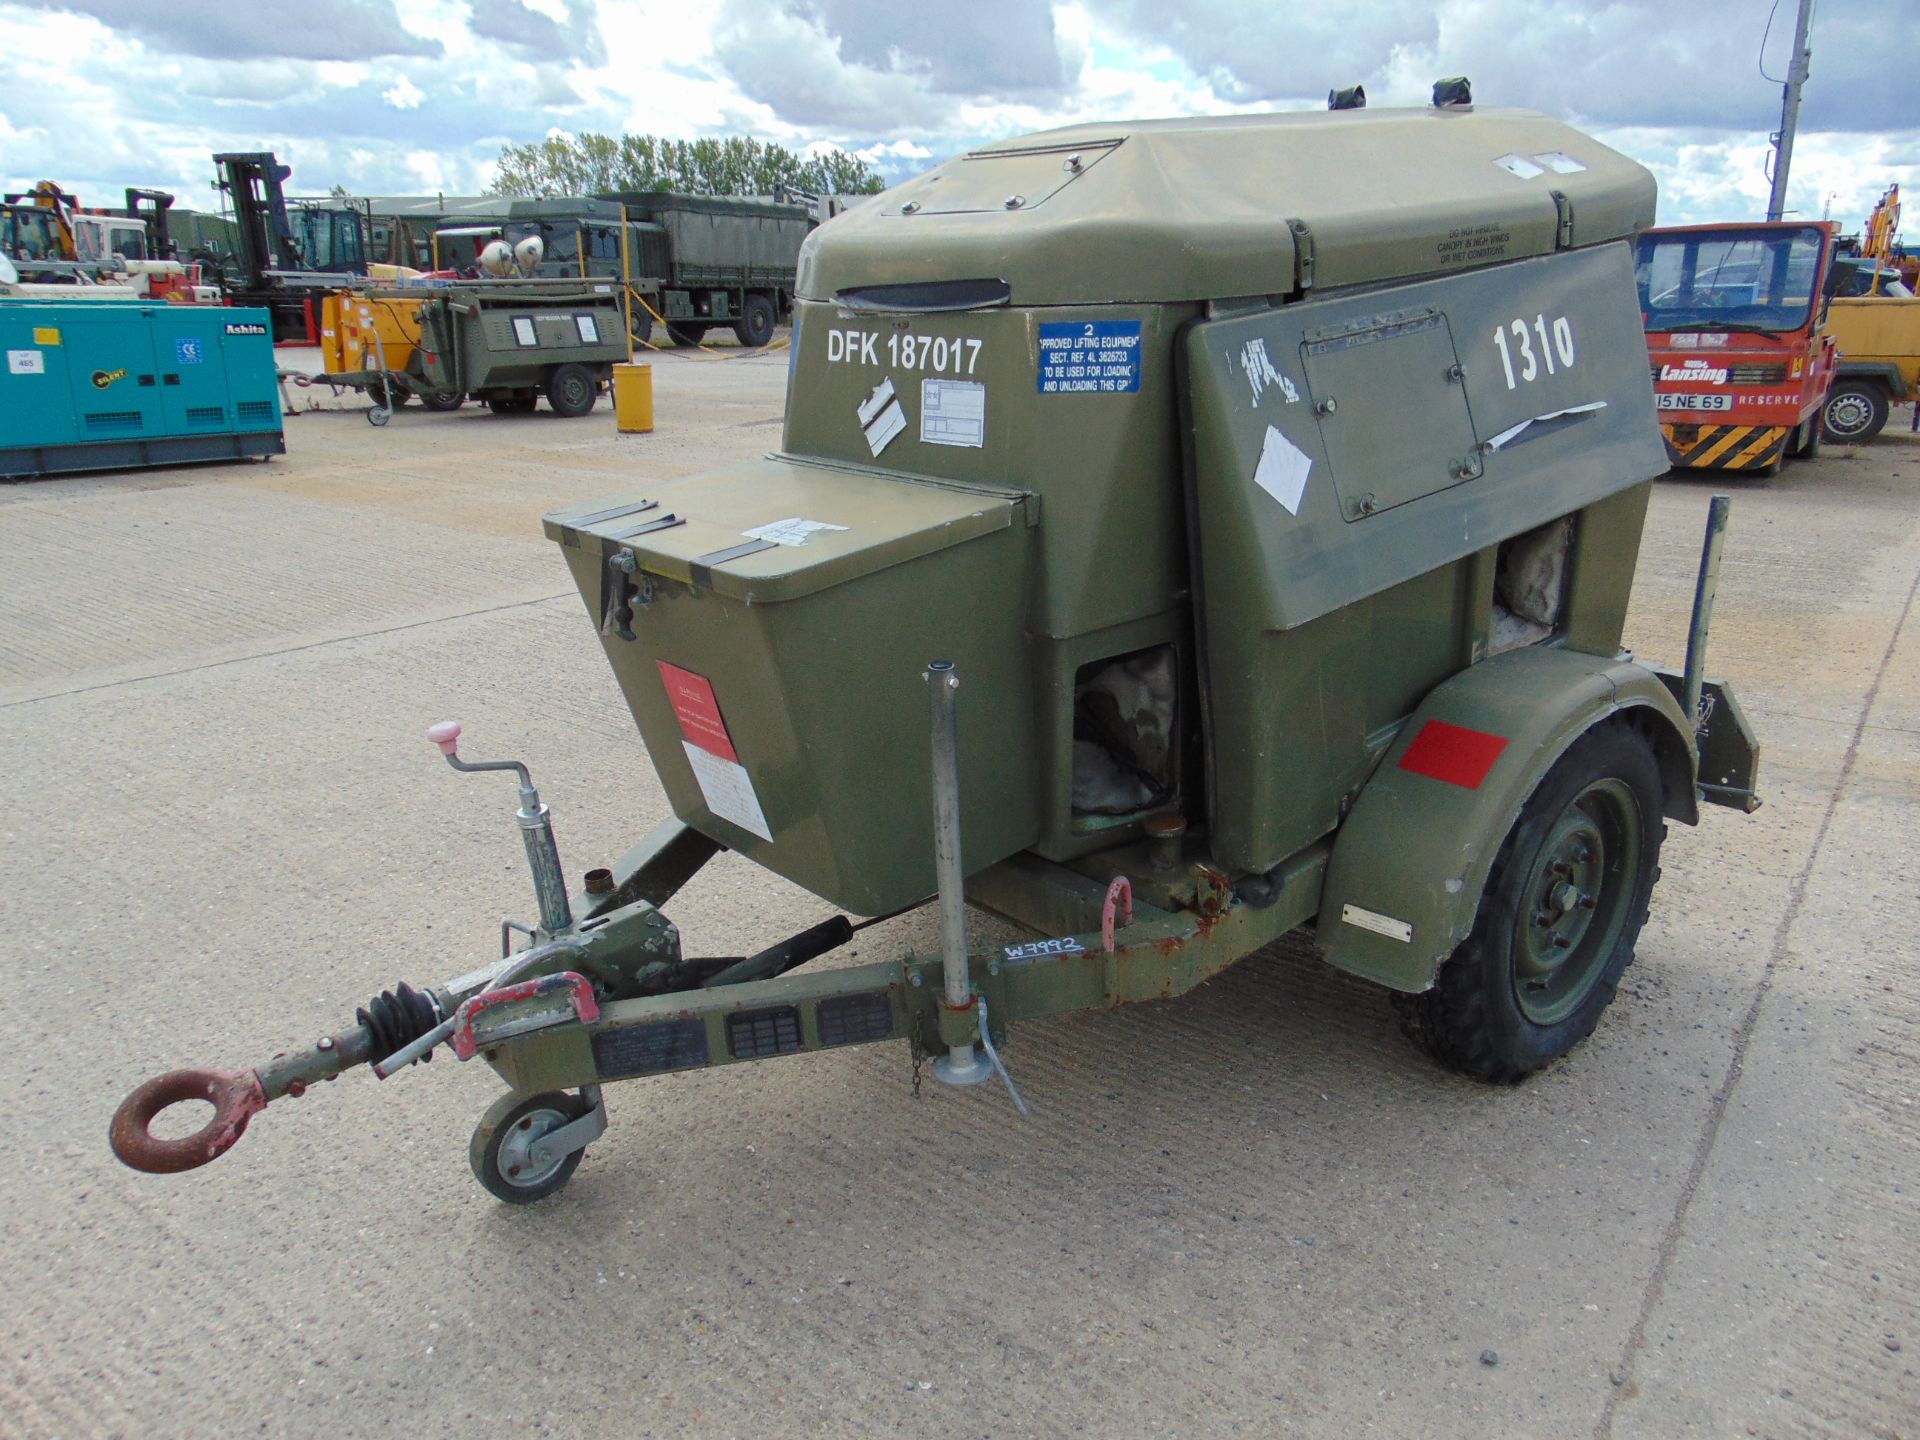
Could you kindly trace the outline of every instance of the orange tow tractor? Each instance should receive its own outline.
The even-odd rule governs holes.
[[[1836,346],[1825,330],[1828,281],[1834,246],[1834,227],[1828,222],[1756,222],[1659,228],[1643,232],[1638,244],[1636,271],[1661,430],[1672,466],[1774,474],[1785,458],[1811,458],[1820,447],[1820,417],[1836,367]]]

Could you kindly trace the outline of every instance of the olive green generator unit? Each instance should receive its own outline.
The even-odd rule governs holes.
[[[467,281],[456,287],[399,287],[346,292],[328,303],[328,320],[336,326],[356,318],[367,339],[355,349],[365,368],[315,375],[314,380],[366,390],[379,402],[368,416],[375,424],[385,424],[392,407],[417,394],[431,410],[456,409],[471,397],[501,415],[533,412],[542,396],[555,413],[572,418],[591,411],[615,364],[630,358],[625,297],[616,281],[529,279]],[[410,343],[389,354],[383,336],[388,329],[405,334]],[[330,332],[325,343],[338,345]]]
[[[243,1071],[176,1071],[134,1091],[115,1118],[115,1150],[142,1169],[186,1168],[223,1151],[259,1107],[355,1063],[388,1075],[442,1045],[487,1059],[511,1087],[472,1137],[475,1173],[503,1200],[536,1200],[564,1183],[605,1123],[605,1082],[894,1039],[954,1085],[999,1077],[1024,1109],[999,1049],[1017,1021],[1175,995],[1301,926],[1327,961],[1390,992],[1410,1036],[1442,1064],[1491,1082],[1515,1081],[1562,1056],[1591,1031],[1634,955],[1669,819],[1695,824],[1703,801],[1752,810],[1759,749],[1729,689],[1703,672],[1726,505],[1711,506],[1685,666],[1649,669],[1620,643],[1652,479],[1665,470],[1632,274],[1632,238],[1654,218],[1655,186],[1645,169],[1564,124],[1530,112],[1451,107],[1087,125],[995,144],[948,163],[819,228],[801,252],[791,381],[781,448],[763,459],[578,505],[546,519],[678,818],[571,883],[524,765],[462,760],[451,722],[431,734],[454,767],[514,770],[540,914],[500,958],[445,984],[384,993],[322,1045]],[[688,957],[661,906],[723,848],[776,872],[847,912],[743,957]],[[869,916],[938,904],[939,951],[819,966]],[[217,1118],[193,1138],[157,1140],[147,1124],[167,1103],[212,1098]],[[1016,923],[1032,938],[997,946],[969,938],[968,904]]]

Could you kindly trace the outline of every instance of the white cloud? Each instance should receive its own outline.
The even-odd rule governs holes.
[[[382,92],[382,99],[389,105],[398,110],[410,110],[418,108],[427,96],[408,76],[402,74],[393,86]]]
[[[0,184],[16,189],[50,177],[103,204],[128,185],[160,185],[206,207],[213,151],[273,149],[295,169],[294,193],[321,193],[337,182],[359,193],[480,189],[502,144],[561,130],[641,131],[680,137],[743,132],[802,148],[847,147],[896,180],[990,139],[1081,121],[1318,105],[1330,85],[1365,82],[1374,104],[1423,104],[1434,76],[1468,73],[1482,103],[1524,104],[1572,119],[1649,166],[1660,180],[1662,222],[1758,216],[1766,201],[1767,132],[1777,124],[1778,93],[1753,64],[1770,0],[1676,7],[1666,0],[1390,0],[1358,7],[1349,0],[1052,0],[986,0],[934,9],[849,0],[351,0],[351,13],[381,18],[370,36],[294,34],[266,12],[234,12],[231,0],[185,0],[134,18],[133,0],[0,0]],[[1920,141],[1907,78],[1920,66],[1920,27],[1864,18],[1860,6],[1822,7],[1789,205],[1855,227],[1888,182],[1920,186]],[[27,56],[60,56],[59,66],[25,66]]]

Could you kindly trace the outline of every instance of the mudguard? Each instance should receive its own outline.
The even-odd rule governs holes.
[[[1906,379],[1899,365],[1891,361],[1850,360],[1842,357],[1835,370],[1835,379],[1862,378],[1876,380],[1884,384],[1893,399],[1902,401],[1912,398]]]
[[[1436,687],[1411,716],[1362,790],[1335,840],[1317,919],[1317,945],[1330,964],[1397,990],[1416,993],[1432,986],[1440,964],[1469,933],[1495,856],[1528,797],[1559,758],[1588,728],[1624,711],[1645,729],[1661,767],[1667,817],[1697,824],[1697,752],[1680,708],[1655,673],[1630,661],[1546,647],[1528,647],[1471,666]]]

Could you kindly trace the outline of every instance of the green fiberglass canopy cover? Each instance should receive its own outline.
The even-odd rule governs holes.
[[[1653,222],[1656,186],[1644,167],[1557,120],[1525,110],[1457,108],[1294,113],[1080,125],[1021,137],[961,156],[837,218],[811,236],[801,255],[799,293],[812,300],[856,299],[864,289],[966,279],[1005,281],[1004,300],[1015,305],[1186,302],[1275,294],[1451,272],[1630,236]]]

